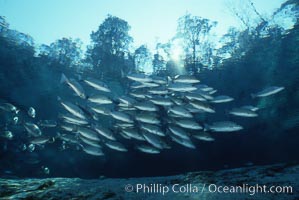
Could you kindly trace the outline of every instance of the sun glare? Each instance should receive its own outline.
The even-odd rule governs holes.
[[[182,45],[177,44],[179,43],[174,43],[174,44],[171,51],[171,58],[175,61],[177,62],[180,61],[183,55],[183,50],[181,46]]]

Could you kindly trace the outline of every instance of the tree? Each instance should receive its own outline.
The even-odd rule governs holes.
[[[9,24],[6,20],[4,16],[0,16],[0,35],[2,35],[8,30],[9,26]]]
[[[211,21],[207,19],[196,16],[191,16],[189,13],[178,19],[178,23],[177,34],[176,39],[181,39],[183,40],[185,55],[185,64],[191,68],[187,70],[191,72],[191,73],[195,73],[199,64],[206,60],[209,60],[209,53],[210,53],[208,37],[211,30],[215,25],[216,27],[216,22]]]
[[[140,72],[148,71],[152,71],[151,54],[149,50],[146,46],[147,45],[141,45],[140,47],[136,49],[134,53],[134,57],[135,67],[136,71],[142,71]]]
[[[153,69],[153,73],[157,75],[165,75],[166,69],[166,63],[162,56],[161,56],[158,51],[154,56],[152,63]]]
[[[74,67],[78,66],[82,59],[83,55],[81,47],[82,46],[82,42],[78,39],[66,38],[61,38],[63,39],[59,39],[54,42],[50,44],[50,46],[45,45],[41,45],[39,49],[40,51],[40,55],[43,56],[48,56],[51,60],[60,64],[66,67]]]
[[[130,28],[129,24],[125,21],[119,18],[114,16],[109,15],[99,27],[97,31],[91,33],[92,46],[89,53],[93,64],[96,71],[104,75],[119,76],[123,73],[129,71],[128,66],[125,66],[126,61],[124,60],[130,57],[129,52],[130,46],[133,40],[129,33]]]

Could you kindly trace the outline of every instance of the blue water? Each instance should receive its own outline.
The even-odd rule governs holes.
[[[64,58],[53,58],[49,53],[37,56],[34,47],[22,42],[21,38],[14,38],[2,29],[0,33],[0,95],[1,103],[9,102],[21,110],[17,115],[0,109],[0,124],[1,128],[0,149],[0,176],[23,177],[71,177],[96,178],[101,176],[114,177],[130,177],[170,175],[200,170],[211,170],[277,163],[298,163],[299,121],[299,70],[298,47],[299,29],[298,24],[286,34],[278,35],[274,34],[265,38],[259,37],[251,38],[251,45],[240,58],[237,54],[211,70],[204,67],[201,63],[191,64],[186,64],[186,69],[200,69],[200,72],[184,70],[186,74],[191,73],[203,83],[216,89],[219,95],[224,94],[233,97],[234,101],[229,103],[213,105],[216,110],[216,114],[197,114],[193,116],[201,125],[210,124],[216,121],[233,121],[243,126],[243,130],[237,132],[211,133],[215,141],[210,142],[192,139],[196,149],[186,148],[174,142],[169,138],[165,139],[172,149],[164,149],[158,154],[145,154],[135,149],[136,141],[123,139],[118,134],[119,130],[112,128],[116,121],[109,116],[100,116],[96,122],[112,130],[117,136],[120,142],[128,148],[128,152],[121,152],[110,149],[103,145],[104,156],[97,157],[84,153],[80,145],[65,144],[57,137],[57,133],[63,133],[59,126],[62,122],[58,116],[64,111],[57,97],[85,106],[86,100],[74,95],[73,91],[65,85],[60,83],[61,74],[74,78],[84,87],[86,94],[91,95],[96,91],[85,85],[82,80],[87,77],[96,78],[106,83],[113,91],[107,96],[116,101],[121,95],[126,95],[131,91],[130,86],[132,82],[125,76],[129,73],[136,72],[132,57],[112,54],[109,58],[101,57],[103,64],[93,69],[75,66],[70,67],[61,62]],[[31,138],[24,128],[24,123],[28,122],[37,123],[41,120],[55,120],[59,127],[42,129],[43,134],[55,138],[55,142],[51,142],[41,145],[35,145],[35,149],[31,152],[29,147]],[[229,114],[229,110],[244,105],[254,105],[260,108],[257,112],[259,116],[255,118],[236,117]],[[255,99],[251,98],[251,94],[273,85],[286,87],[283,91],[272,96]],[[166,64],[166,70],[157,72],[159,76],[166,78],[174,73],[169,66],[172,62]],[[29,117],[27,111],[32,106],[36,111],[36,118]],[[2,134],[9,129],[13,134],[13,138],[9,139]],[[16,125],[12,120],[16,115],[20,119]],[[166,132],[168,124],[162,123],[161,128]],[[161,109],[158,115],[165,116],[165,110]],[[84,60],[91,65],[97,66],[93,61]],[[115,110],[117,106],[113,104],[107,108]],[[135,127],[139,128],[140,124],[135,122]],[[49,174],[45,169],[49,169]]]

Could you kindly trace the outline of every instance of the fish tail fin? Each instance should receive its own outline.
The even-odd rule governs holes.
[[[78,75],[77,77],[79,82],[83,82],[84,80],[82,77],[82,75]]]
[[[60,101],[62,100],[60,96],[57,96],[57,101],[61,102]]]
[[[110,110],[108,110],[107,113],[109,115],[111,115],[112,111]]]
[[[55,137],[51,137],[49,141],[49,143],[54,143],[56,141]]]
[[[168,83],[172,82],[172,78],[169,76],[167,76],[167,81]]]
[[[253,99],[257,97],[256,96],[255,94],[251,94],[251,96]]]
[[[206,132],[210,130],[210,126],[209,125],[205,123],[203,127],[204,128],[203,131]]]
[[[115,104],[119,104],[120,103],[119,98],[118,96],[114,95],[115,96],[111,97],[112,102]]]
[[[62,73],[60,81],[61,85],[63,83],[65,83],[69,81],[67,77],[66,77],[64,73]]]
[[[61,138],[61,135],[63,135],[59,132],[57,132],[55,137],[56,139]]]

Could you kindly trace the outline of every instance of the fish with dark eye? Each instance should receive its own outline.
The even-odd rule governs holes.
[[[5,131],[1,132],[0,136],[6,139],[11,140],[14,138],[14,133],[13,135],[12,131],[8,130],[3,130]]]
[[[15,106],[13,104],[9,103],[0,103],[0,109],[8,112],[12,112],[16,114],[18,114],[20,110]]]
[[[24,126],[27,132],[31,135],[35,137],[41,136],[42,134],[41,130],[40,129],[37,125],[33,123],[28,122],[24,124]]]
[[[34,108],[32,107],[31,106],[28,110],[28,112],[27,112],[30,117],[35,118],[36,116],[36,112]]]

